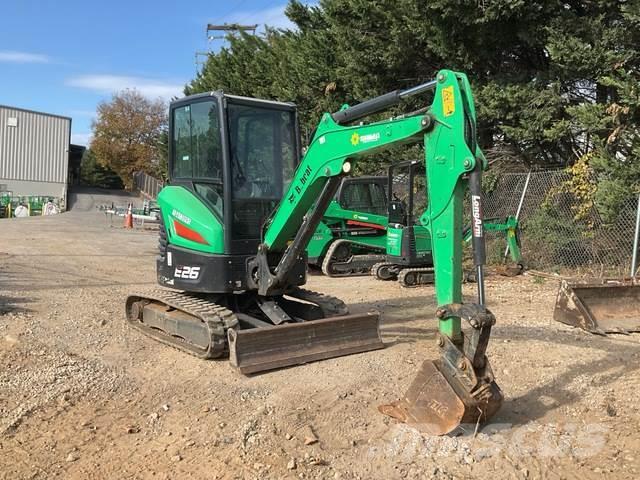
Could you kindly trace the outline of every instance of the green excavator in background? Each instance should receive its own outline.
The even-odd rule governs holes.
[[[322,117],[305,154],[296,166],[301,151],[295,105],[241,97],[215,92],[187,97],[170,104],[170,183],[157,196],[161,212],[160,253],[156,260],[158,281],[163,288],[130,294],[126,301],[126,317],[131,326],[160,341],[202,358],[217,358],[228,352],[232,364],[245,374],[381,348],[378,313],[349,314],[343,301],[300,288],[306,281],[306,248],[344,176],[349,174],[359,158],[395,145],[424,143],[428,199],[424,219],[432,234],[432,254],[437,281],[436,292],[440,359],[424,361],[406,396],[380,410],[431,434],[446,434],[462,425],[487,421],[499,408],[503,398],[485,354],[495,317],[485,306],[483,266],[485,262],[481,177],[488,164],[476,142],[476,115],[470,84],[464,74],[442,69],[435,80],[404,90],[397,90]],[[477,303],[462,303],[462,242],[464,193],[469,190],[473,219],[472,230],[478,292]],[[354,122],[400,103],[404,98],[432,91],[434,101],[419,111],[372,123]],[[469,330],[462,330],[462,320],[469,324]]]
[[[307,248],[308,262],[312,268],[321,269],[323,274],[332,277],[340,277],[358,275],[369,275],[372,265],[385,259],[387,226],[388,222],[387,177],[381,176],[344,177],[335,197],[330,203]]]
[[[307,248],[309,265],[321,269],[323,274],[332,277],[341,277],[372,274],[380,280],[398,280],[401,286],[406,287],[433,284],[434,278],[430,230],[421,222],[424,214],[418,217],[414,216],[415,193],[425,189],[416,187],[416,179],[421,173],[424,178],[424,162],[411,160],[390,165],[387,176],[347,177],[343,179],[335,198],[330,204]],[[484,231],[504,232],[511,263],[503,263],[496,268],[497,273],[507,276],[514,276],[524,272],[519,239],[517,218],[511,217],[483,219]],[[463,241],[471,241],[471,227],[463,230]],[[473,271],[466,274],[467,280],[474,280]],[[422,200],[423,209],[425,194],[417,198]]]

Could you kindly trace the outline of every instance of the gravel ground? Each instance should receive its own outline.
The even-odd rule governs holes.
[[[550,478],[554,479],[639,478],[640,465],[637,398],[640,382],[640,336],[596,337],[551,321],[557,282],[525,276],[513,279],[492,276],[487,279],[487,300],[498,321],[489,349],[492,366],[506,398],[500,413],[477,436],[470,433],[455,437],[427,437],[376,412],[378,405],[395,399],[406,389],[422,361],[436,356],[433,288],[407,289],[365,277],[338,280],[312,275],[307,287],[344,298],[354,313],[378,309],[383,315],[384,350],[324,361],[250,377],[241,376],[225,361],[201,361],[147,339],[124,326],[123,301],[128,291],[154,285],[156,232],[151,229],[125,230],[94,207],[111,201],[108,196],[81,194],[74,199],[76,210],[54,217],[0,220],[0,479],[92,478],[246,479],[355,479]],[[473,285],[466,285],[464,293],[473,299]]]

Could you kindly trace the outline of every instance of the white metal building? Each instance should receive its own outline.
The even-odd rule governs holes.
[[[57,197],[66,205],[71,127],[71,118],[0,105],[0,191],[10,192],[17,196],[35,195]]]

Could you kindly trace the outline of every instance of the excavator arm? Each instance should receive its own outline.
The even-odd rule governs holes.
[[[435,361],[425,361],[404,397],[391,404],[381,406],[380,411],[431,434],[447,434],[467,425],[473,425],[488,420],[499,409],[503,398],[485,354],[495,317],[485,306],[483,266],[485,262],[485,251],[482,206],[481,173],[487,167],[487,163],[475,140],[476,117],[470,85],[465,75],[449,71],[441,71],[438,75],[438,88],[430,111],[435,117],[434,127],[425,137],[425,153],[428,201],[426,215],[420,220],[430,228],[432,235],[432,251],[436,282],[437,317],[439,322],[438,344],[441,357]],[[466,189],[470,191],[472,218],[472,240],[478,287],[477,303],[462,303],[462,250],[463,200]],[[470,331],[466,334],[462,329],[462,319],[470,325]]]
[[[286,289],[289,272],[304,251],[337,189],[343,176],[351,172],[354,163],[359,158],[404,143],[418,143],[433,126],[433,116],[428,113],[363,125],[343,126],[337,122],[353,121],[355,117],[345,115],[351,109],[347,108],[333,114],[325,113],[322,118],[310,145],[286,193],[266,225],[263,242],[260,246],[252,271],[252,279],[261,295],[270,295]],[[275,271],[271,271],[267,259],[273,252],[283,252]],[[370,114],[380,107],[374,98],[369,109],[357,109],[360,114]],[[407,96],[403,92],[393,92],[398,102]],[[429,82],[426,86],[433,89],[436,82]],[[413,95],[422,91],[412,89],[409,93]]]
[[[431,229],[438,309],[440,360],[425,361],[405,396],[393,404],[380,407],[381,411],[433,434],[445,434],[457,429],[461,424],[485,421],[497,411],[502,401],[502,394],[495,382],[485,353],[494,319],[484,304],[484,275],[485,253],[482,208],[481,173],[488,165],[476,142],[476,115],[470,85],[465,75],[442,69],[435,80],[409,90],[393,92],[332,114],[324,114],[308,149],[287,191],[264,230],[264,238],[250,272],[260,295],[271,295],[286,291],[288,274],[302,255],[338,186],[342,175],[349,174],[358,158],[401,143],[424,143],[427,178],[427,214],[423,219]],[[467,188],[471,193],[472,236],[479,300],[473,304],[462,304],[462,258],[463,198]],[[369,124],[345,125],[398,103],[402,98],[435,89],[433,102],[426,112]],[[282,252],[276,268],[269,267],[268,256]],[[462,333],[462,319],[470,323],[470,334]]]

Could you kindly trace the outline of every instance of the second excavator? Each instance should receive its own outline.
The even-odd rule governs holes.
[[[309,265],[313,268],[321,268],[323,274],[332,277],[342,277],[373,274],[378,280],[397,280],[402,287],[410,287],[434,284],[434,273],[431,246],[431,238],[426,213],[415,215],[415,203],[424,203],[426,189],[417,185],[416,179],[424,170],[424,161],[411,160],[393,164],[389,167],[387,176],[344,177],[335,198],[330,204],[307,248]],[[520,247],[518,221],[514,216],[503,218],[484,218],[483,223],[485,231],[504,233],[511,262],[504,261],[495,268],[496,273],[506,276],[513,276],[523,273],[524,269]],[[468,243],[472,238],[470,225],[463,230],[463,240]],[[474,272],[465,272],[465,280],[472,281],[475,277]],[[396,175],[401,168],[403,173]]]
[[[300,288],[306,282],[306,247],[341,182],[359,158],[395,145],[424,143],[427,186],[426,224],[432,235],[432,252],[436,283],[439,360],[425,360],[406,396],[381,410],[430,434],[446,434],[463,424],[487,421],[498,409],[503,399],[485,354],[495,317],[485,306],[481,174],[488,165],[476,141],[476,116],[470,84],[464,74],[442,69],[435,80],[404,90],[397,90],[322,117],[305,154],[298,163],[300,147],[295,107],[290,104],[234,96],[218,92],[187,97],[170,104],[170,182],[157,197],[161,211],[160,254],[157,259],[157,279],[163,288],[130,294],[125,304],[129,325],[160,341],[202,358],[217,358],[228,352],[232,364],[245,374],[380,348],[379,314],[348,314],[345,304],[338,299]],[[462,303],[462,242],[464,194],[468,189],[471,195],[473,248],[477,274],[478,302]],[[434,96],[431,104],[414,113],[370,123],[353,122],[396,105],[405,98],[429,92]],[[469,329],[463,332],[462,321],[468,322]]]

